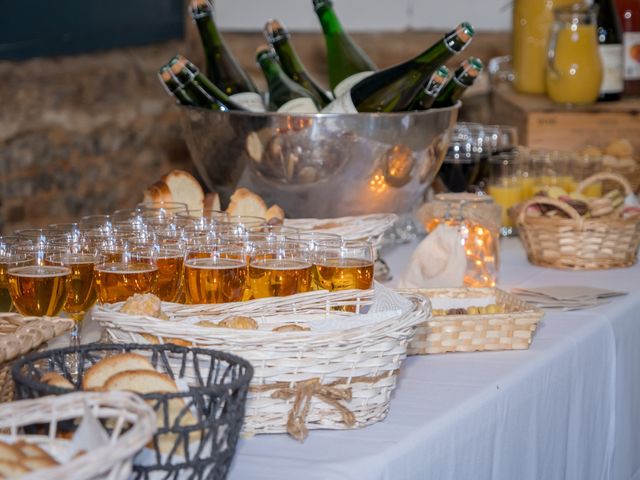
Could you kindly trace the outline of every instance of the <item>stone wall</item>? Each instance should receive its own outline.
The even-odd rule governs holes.
[[[85,215],[134,206],[141,198],[143,188],[174,167],[193,170],[180,128],[180,112],[163,90],[156,77],[157,68],[179,51],[203,66],[198,36],[190,24],[185,41],[62,58],[34,59],[23,62],[0,62],[0,105],[0,233],[26,226],[44,226],[49,223],[71,221]],[[409,32],[393,34],[354,34],[357,42],[364,46],[378,65],[387,66],[413,55],[437,39],[438,33]],[[304,62],[318,79],[326,79],[324,45],[320,35],[307,33],[293,36],[295,45]],[[225,36],[234,53],[263,89],[264,84],[253,59],[256,46],[264,41],[261,34],[230,33]],[[485,59],[504,52],[507,36],[502,34],[480,34],[468,52]]]

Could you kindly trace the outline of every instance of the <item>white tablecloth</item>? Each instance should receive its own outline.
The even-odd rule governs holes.
[[[566,272],[534,267],[528,264],[518,239],[503,240],[499,287],[582,284],[625,290],[631,294],[594,309],[572,312],[549,311],[541,323],[530,349],[523,351],[467,353],[410,357],[403,365],[388,417],[382,422],[363,429],[347,431],[312,431],[303,445],[284,435],[262,435],[240,441],[229,478],[233,480],[260,479],[492,479],[640,479],[640,266],[617,270],[590,272]],[[415,243],[383,253],[397,278],[404,267]]]

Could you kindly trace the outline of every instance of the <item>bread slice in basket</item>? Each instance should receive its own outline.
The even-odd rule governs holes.
[[[105,383],[113,376],[122,372],[133,370],[144,370],[156,372],[153,366],[145,357],[132,353],[121,354],[107,357],[96,363],[87,370],[84,375],[82,384],[84,390],[101,390],[105,387]]]

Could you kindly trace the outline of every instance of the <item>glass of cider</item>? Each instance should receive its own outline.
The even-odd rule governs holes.
[[[107,257],[103,255],[104,262],[95,266],[95,282],[98,301],[102,304],[125,301],[135,294],[153,293],[157,285],[159,273],[155,259],[142,259],[126,249],[111,256]]]
[[[217,245],[206,249],[203,256],[187,255],[184,266],[185,298],[187,304],[201,304],[235,302],[243,300],[245,292],[247,273],[247,265],[246,252],[243,247],[235,245]]]
[[[54,316],[59,314],[63,307],[67,298],[68,286],[71,270],[66,267],[47,265],[30,265],[28,266],[16,267],[8,269],[9,292],[14,306],[22,315],[33,316]]]
[[[312,265],[307,246],[299,242],[285,241],[276,242],[258,242],[252,245],[249,266],[249,286],[251,293],[251,298],[281,297],[309,291],[311,289]]]
[[[371,242],[364,240],[343,240],[338,243],[332,240],[327,242],[320,241],[314,251],[313,286],[314,290],[327,290],[331,291],[357,289],[368,289],[372,287],[374,275],[374,249]]]

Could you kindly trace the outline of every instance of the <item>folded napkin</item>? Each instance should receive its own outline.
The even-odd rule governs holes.
[[[628,292],[617,291],[584,286],[551,286],[549,287],[525,288],[514,288],[510,291],[516,295],[526,301],[543,308],[557,308],[567,310],[575,310],[593,307],[606,303],[613,297],[624,295]]]
[[[441,224],[432,231],[418,246],[412,255],[408,267],[399,280],[399,288],[425,288],[462,287],[467,261],[463,246],[463,239],[458,228]]]

